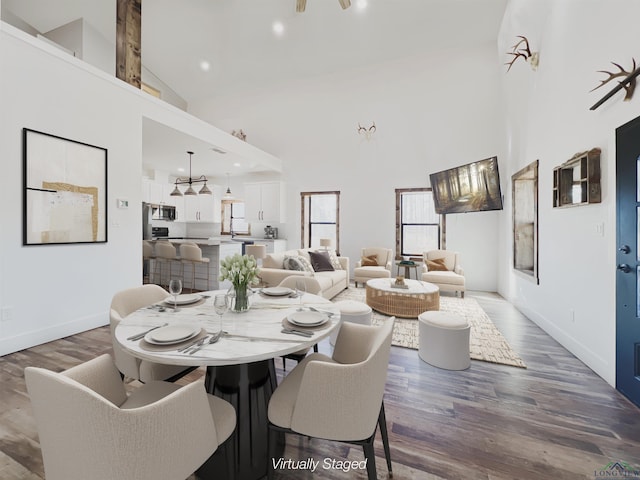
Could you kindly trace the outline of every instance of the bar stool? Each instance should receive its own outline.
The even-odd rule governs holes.
[[[174,245],[167,241],[157,241],[155,247],[155,261],[156,267],[154,273],[154,278],[156,284],[163,285],[168,285],[170,280],[174,276],[173,267],[176,262],[180,267],[179,277],[182,281],[183,273],[183,266],[176,254],[176,249]],[[165,283],[163,283],[163,278],[167,279]],[[162,274],[166,271],[166,277]]]
[[[143,240],[143,284],[148,283],[152,283],[152,265],[151,261],[155,259],[154,248],[152,243],[146,240]]]
[[[198,245],[191,243],[185,243],[180,245],[180,257],[182,264],[182,269],[184,278],[183,282],[186,282],[186,275],[184,269],[184,265],[191,265],[191,291],[196,290],[196,280],[206,280],[206,291],[210,290],[210,282],[209,269],[210,259],[205,257],[203,259],[201,249]],[[197,274],[197,267],[199,266],[204,267],[204,272],[200,272],[199,277]]]
[[[370,306],[362,302],[351,300],[345,300],[336,302],[335,305],[340,309],[340,319],[339,326],[330,334],[330,344],[334,346],[341,326],[343,322],[348,322],[366,325],[372,325],[372,310]]]

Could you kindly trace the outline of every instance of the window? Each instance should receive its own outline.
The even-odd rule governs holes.
[[[244,202],[239,202],[231,200],[222,200],[222,219],[221,234],[250,234],[250,225],[245,220],[245,206]]]
[[[332,247],[339,252],[339,200],[340,192],[301,192],[302,211],[301,232],[302,239],[301,243],[303,248],[311,248],[320,246],[320,239],[326,238],[330,240]]]
[[[415,189],[396,189],[396,251],[402,256],[421,257],[423,252],[441,248],[441,237],[444,238],[445,224],[445,217],[436,213],[431,188],[417,188]]]

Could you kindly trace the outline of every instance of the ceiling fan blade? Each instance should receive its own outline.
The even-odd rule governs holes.
[[[349,0],[339,0],[340,6],[341,4],[342,9],[346,9],[350,7],[351,5],[351,1]]]
[[[296,0],[296,12],[300,13],[305,11],[306,7],[306,0]],[[348,1],[350,0],[346,0]]]

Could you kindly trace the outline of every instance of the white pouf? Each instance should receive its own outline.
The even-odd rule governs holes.
[[[330,334],[330,341],[331,345],[334,345],[340,329],[342,322],[349,322],[367,325],[371,325],[372,321],[372,309],[366,304],[362,302],[350,300],[345,300],[334,303],[339,308],[341,316],[339,326]]]
[[[436,311],[427,311],[419,315],[419,347],[418,354],[422,360],[436,367],[451,370],[463,370],[470,367],[470,349],[469,344],[470,326],[465,318],[448,312]]]

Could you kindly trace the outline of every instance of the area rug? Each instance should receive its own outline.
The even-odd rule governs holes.
[[[463,298],[440,296],[440,310],[456,313],[466,318],[471,325],[470,338],[470,355],[472,359],[494,363],[526,368],[525,362],[515,353],[506,340],[476,300],[469,297]],[[413,349],[418,349],[418,319],[410,319],[396,318],[393,334],[392,345]],[[349,300],[365,301],[365,289],[357,289],[352,286],[335,297],[332,301]],[[389,316],[373,311],[373,318],[374,324],[383,322]]]

